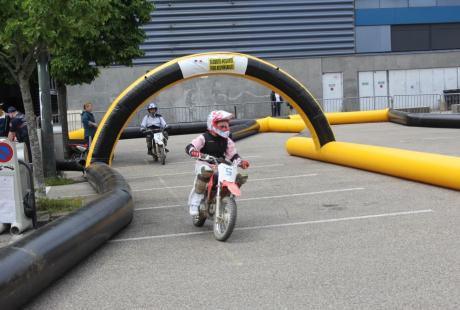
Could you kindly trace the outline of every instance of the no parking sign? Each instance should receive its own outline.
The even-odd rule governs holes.
[[[9,162],[12,158],[14,153],[12,148],[9,144],[4,142],[0,142],[0,163],[5,163]]]
[[[12,224],[17,222],[16,208],[17,192],[19,181],[17,178],[17,163],[15,157],[15,147],[8,140],[2,139],[0,141],[0,187],[1,191],[0,196],[0,223],[10,223]]]

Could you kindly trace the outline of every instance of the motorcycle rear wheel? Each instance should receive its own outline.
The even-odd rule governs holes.
[[[237,206],[235,201],[233,197],[224,197],[221,201],[221,205],[220,207],[222,211],[223,215],[223,219],[221,221],[216,215],[214,218],[214,234],[215,238],[219,241],[225,241],[229,238],[233,231],[236,222],[237,214]]]

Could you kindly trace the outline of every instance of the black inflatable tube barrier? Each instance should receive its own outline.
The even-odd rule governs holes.
[[[87,177],[100,195],[97,199],[75,212],[50,223],[20,240],[0,249],[0,310],[18,309],[70,269],[102,245],[115,234],[131,222],[133,215],[133,203],[130,187],[120,174],[105,164],[95,163],[87,169]]]
[[[252,120],[249,120],[237,125],[232,126],[231,129],[232,136],[232,140],[236,141],[256,134],[259,133],[259,125],[256,121]]]
[[[191,122],[189,123],[181,123],[168,125],[167,131],[169,135],[177,135],[198,133],[202,133],[207,130],[207,126],[206,122]],[[142,138],[146,136],[140,131],[140,127],[128,127],[121,133],[120,139],[131,139]],[[232,120],[230,123],[231,127],[231,131],[239,130],[244,127],[249,125],[253,126],[256,121],[254,120]],[[85,140],[73,139],[69,140],[69,144],[83,144]],[[70,164],[62,162],[58,163],[63,167]],[[72,168],[68,169],[60,169],[63,170],[72,170]]]
[[[202,133],[207,130],[207,126],[206,122],[192,122],[188,123],[182,123],[172,124],[168,125],[166,130],[169,135],[177,135],[198,133]],[[145,135],[140,131],[140,127],[128,127],[121,133],[120,139],[131,139],[145,137]],[[230,123],[231,127],[247,123],[247,122],[253,120],[232,120]]]
[[[409,113],[401,111],[390,109],[388,114],[390,122],[396,123],[408,126],[423,127],[450,128],[460,128],[460,114],[421,113]]]
[[[85,163],[84,161],[80,162],[73,160],[64,160],[62,161],[56,161],[56,169],[60,171],[79,171],[83,172],[84,170]]]

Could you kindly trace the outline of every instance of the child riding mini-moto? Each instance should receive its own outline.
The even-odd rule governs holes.
[[[206,191],[206,186],[213,174],[213,170],[210,164],[204,160],[200,160],[203,154],[210,155],[217,158],[224,158],[246,170],[249,166],[248,160],[242,160],[237,152],[235,144],[229,137],[230,133],[230,126],[229,121],[233,118],[232,114],[225,111],[212,111],[207,118],[207,132],[196,137],[190,144],[186,146],[186,153],[192,157],[197,158],[195,169],[196,176],[192,190],[189,196],[188,204],[190,215],[195,216],[199,214],[199,208]],[[238,173],[236,181],[240,186],[246,182],[248,176],[243,176]]]

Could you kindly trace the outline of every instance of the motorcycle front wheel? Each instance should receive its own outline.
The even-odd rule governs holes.
[[[159,149],[159,157],[162,165],[165,165],[166,159],[165,147],[164,146],[160,146]]]
[[[221,204],[220,206],[222,214],[222,218],[220,220],[215,214],[214,221],[214,235],[217,240],[221,241],[225,241],[229,238],[233,231],[236,222],[237,214],[237,206],[235,201],[233,197],[225,197],[221,199]]]

